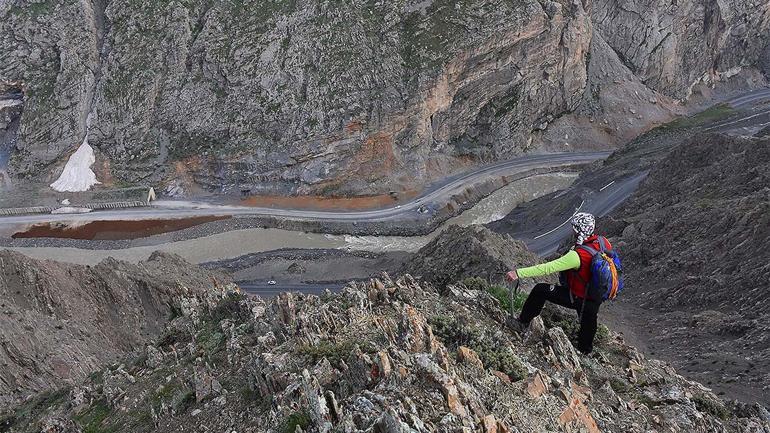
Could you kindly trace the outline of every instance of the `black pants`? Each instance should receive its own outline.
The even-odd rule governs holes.
[[[575,310],[580,314],[582,309],[582,314],[578,339],[578,349],[585,354],[591,353],[593,346],[593,342],[597,328],[597,319],[600,303],[591,300],[585,301],[585,307],[583,308],[584,300],[574,296],[570,296],[569,287],[540,283],[535,286],[530,293],[523,306],[519,319],[523,323],[527,325],[537,316],[540,314],[545,303],[547,301]]]

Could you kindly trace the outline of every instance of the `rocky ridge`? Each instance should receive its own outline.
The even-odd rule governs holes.
[[[482,226],[450,226],[406,261],[399,272],[406,274],[410,274],[437,287],[442,287],[462,281],[467,278],[480,277],[492,282],[503,282],[505,273],[512,269],[514,258],[519,266],[529,266],[540,262],[539,258],[528,250],[525,244],[506,235],[500,235]]]
[[[192,308],[199,303],[214,303],[228,291],[234,289],[228,276],[196,267],[176,256],[156,252],[146,261],[134,264],[108,259],[93,267],[35,260],[14,252],[0,251],[0,383],[0,410],[42,391],[82,382],[91,373],[134,352],[143,350],[146,343],[161,334],[169,318]]]
[[[722,402],[706,388],[680,376],[666,364],[646,358],[614,334],[603,339],[595,357],[579,356],[561,326],[575,320],[566,317],[561,323],[536,322],[532,332],[523,337],[506,327],[507,316],[489,293],[448,285],[445,296],[405,275],[394,281],[386,276],[363,284],[353,284],[337,294],[319,296],[286,294],[270,299],[232,295],[213,308],[202,304],[174,319],[143,357],[101,371],[83,384],[33,399],[0,421],[6,431],[73,432],[111,430],[131,432],[155,431],[322,432],[523,432],[527,431],[690,432],[762,432],[770,428],[770,417],[763,407]]]

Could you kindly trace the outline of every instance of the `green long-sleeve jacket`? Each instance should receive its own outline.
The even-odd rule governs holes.
[[[552,261],[529,267],[515,269],[520,278],[537,277],[569,270],[578,270],[580,266],[580,258],[578,254],[575,250],[571,250],[561,257]]]

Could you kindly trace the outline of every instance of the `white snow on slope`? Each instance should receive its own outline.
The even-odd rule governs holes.
[[[86,138],[74,154],[71,155],[59,179],[50,185],[54,190],[61,192],[77,192],[86,191],[96,184],[100,183],[96,178],[95,173],[91,170],[91,166],[95,163],[95,158],[93,150]]]

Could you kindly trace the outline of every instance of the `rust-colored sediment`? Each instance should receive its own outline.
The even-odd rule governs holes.
[[[92,240],[130,240],[184,229],[201,224],[230,218],[230,216],[203,216],[194,218],[142,220],[133,221],[127,220],[105,221],[95,221],[75,226],[59,223],[52,223],[36,224],[23,231],[14,233],[11,238],[58,238]]]
[[[242,200],[241,204],[245,206],[266,207],[272,207],[305,210],[369,210],[388,207],[396,205],[400,202],[407,201],[417,196],[417,191],[411,190],[409,191],[402,191],[398,193],[398,200],[387,194],[369,196],[343,197],[301,196],[293,196],[289,197],[279,196],[252,196]]]

